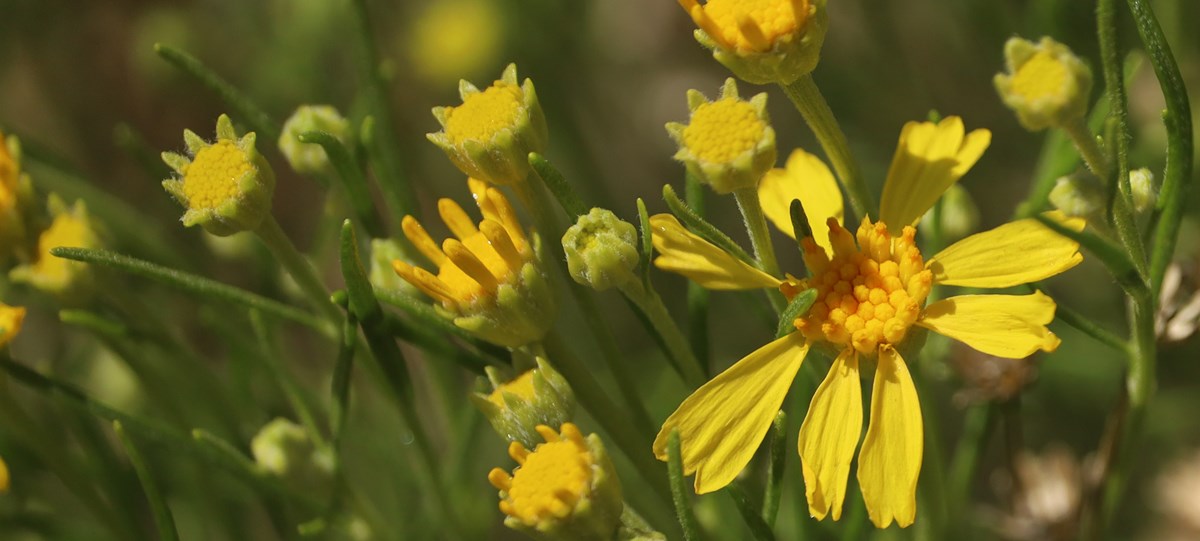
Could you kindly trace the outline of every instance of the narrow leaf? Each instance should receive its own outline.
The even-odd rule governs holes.
[[[177,541],[179,537],[172,514],[141,453],[136,446],[132,438],[126,431],[120,421],[112,421],[113,428],[127,455],[138,477],[149,504],[153,516],[160,540],[165,541]]]

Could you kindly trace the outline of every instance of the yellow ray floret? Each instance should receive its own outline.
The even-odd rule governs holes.
[[[667,214],[651,216],[652,240],[655,249],[660,255],[653,262],[660,269],[681,274],[709,289],[753,289],[779,286],[780,281],[766,273],[742,261],[687,230],[674,216]]]
[[[935,124],[930,122],[909,122],[903,127],[883,190],[880,209],[880,220],[894,227],[914,225],[948,188],[962,177],[976,162],[990,144],[991,131],[980,129],[965,134],[962,119],[952,115]]]

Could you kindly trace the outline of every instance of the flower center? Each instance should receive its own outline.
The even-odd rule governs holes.
[[[507,497],[500,502],[500,508],[506,514],[517,518],[529,526],[553,517],[566,517],[573,509],[576,503],[590,490],[592,481],[593,457],[581,433],[572,423],[565,423],[562,428],[561,436],[545,426],[539,426],[538,431],[548,440],[529,452],[520,442],[512,442],[508,452],[520,465],[510,478],[503,470],[497,469],[491,472],[489,479],[496,487],[507,492]]]
[[[200,150],[184,171],[183,191],[190,209],[214,209],[231,198],[236,197],[238,180],[254,168],[247,159],[246,155],[233,141],[222,140],[212,145]]]
[[[533,382],[533,369],[525,372],[516,378],[498,387],[488,396],[488,400],[499,407],[503,408],[507,407],[504,398],[504,393],[512,394],[523,399],[527,402],[532,402],[535,397],[535,390]]]
[[[480,92],[469,95],[459,107],[448,108],[446,112],[447,118],[444,131],[454,144],[459,144],[466,140],[489,141],[497,133],[505,129],[513,128],[517,121],[522,103],[521,89],[517,86],[498,81],[494,85]]]
[[[873,223],[864,219],[857,232],[857,247],[854,237],[834,219],[829,219],[830,239],[835,251],[832,258],[809,237],[803,240],[804,256],[812,276],[801,283],[786,283],[780,287],[789,300],[806,287],[817,289],[818,296],[807,315],[796,319],[794,325],[810,340],[824,340],[838,345],[851,346],[861,353],[873,353],[880,344],[897,344],[905,338],[908,329],[917,319],[931,288],[933,274],[924,268],[924,261],[915,243],[915,228],[905,227],[901,236],[893,239],[884,223]]]
[[[795,34],[802,30],[808,18],[809,0],[709,0],[703,7],[703,14],[709,22],[700,26],[714,38],[727,47],[745,51],[764,52],[771,50],[779,39]]]
[[[751,104],[735,98],[723,98],[714,102],[703,104],[692,113],[690,122],[683,132],[684,142],[689,151],[701,160],[718,163],[729,163],[742,154],[754,148],[762,138],[766,127]]]
[[[1018,68],[1012,79],[1012,91],[1030,100],[1053,98],[1062,94],[1063,89],[1070,75],[1067,66],[1048,50],[1041,48],[1023,64]]]

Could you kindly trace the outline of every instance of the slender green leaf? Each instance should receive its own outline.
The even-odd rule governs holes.
[[[377,212],[368,184],[357,164],[341,141],[333,134],[323,131],[310,131],[298,135],[299,142],[320,145],[325,151],[338,174],[351,206],[356,216],[369,235],[374,238],[386,238],[388,234],[381,218]]]
[[[706,289],[693,281],[687,280],[688,335],[691,348],[699,362],[706,368],[709,364],[710,354],[708,324],[708,319],[710,292]],[[688,174],[685,180],[685,196],[687,204],[697,216],[703,217],[705,213],[706,193],[706,187],[693,175]]]
[[[249,317],[254,334],[257,340],[260,353],[259,357],[283,392],[288,402],[314,442],[322,446],[326,445],[325,440],[317,424],[315,415],[310,407],[300,386],[294,377],[280,361],[283,357],[269,331],[260,311],[251,308]]]
[[[279,139],[281,131],[279,125],[275,122],[247,96],[196,58],[181,50],[159,43],[154,45],[155,52],[166,61],[194,78],[204,86],[217,94],[233,111],[233,116],[244,122],[254,131],[258,133],[260,140],[272,145]]]
[[[663,193],[664,200],[670,210],[684,225],[697,234],[717,246],[747,263],[757,267],[757,261],[731,239],[717,228],[706,221],[686,204],[678,198],[670,184],[664,185]]]
[[[815,301],[818,293],[816,289],[808,289],[796,295],[789,303],[780,316],[777,327],[776,338],[781,338],[795,331],[794,323],[795,319],[802,316],[807,313],[809,309]]]
[[[641,258],[640,265],[642,276],[642,286],[647,289],[651,289],[652,285],[650,279],[650,270],[652,266],[653,253],[652,234],[647,209],[643,199],[638,197],[637,202],[637,206],[639,218],[641,249]]]
[[[726,488],[726,492],[730,495],[753,537],[757,541],[775,541],[775,536],[770,526],[766,523],[740,481],[735,481]]]
[[[699,528],[687,494],[687,488],[681,458],[680,442],[678,430],[672,430],[668,442],[668,465],[672,496],[678,520],[683,531],[684,539],[688,541],[695,541],[699,539]]]
[[[589,208],[575,192],[561,172],[543,156],[537,153],[530,153],[527,160],[538,178],[542,180],[546,186],[555,197],[563,209],[573,221],[588,212]]]
[[[140,481],[151,510],[157,529],[160,541],[178,540],[179,536],[170,510],[141,453],[136,446],[132,438],[126,431],[120,421],[112,421],[113,428],[127,455]]]
[[[1143,289],[1147,286],[1122,247],[1116,245],[1110,241],[1086,230],[1082,231],[1077,231],[1064,226],[1060,223],[1041,214],[1033,217],[1053,231],[1059,234],[1077,242],[1101,261],[1122,286],[1128,291]]]
[[[782,494],[783,476],[785,468],[787,454],[786,445],[787,417],[785,412],[780,410],[773,421],[769,436],[769,458],[767,476],[767,484],[763,501],[762,518],[768,526],[774,526],[778,513]]]
[[[342,337],[340,341],[331,384],[332,408],[331,421],[331,444],[334,450],[338,451],[350,404],[350,386],[355,354],[358,344],[358,321],[353,314],[348,314],[343,324]]]

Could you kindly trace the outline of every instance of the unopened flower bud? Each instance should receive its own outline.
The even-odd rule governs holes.
[[[501,373],[489,366],[486,370],[493,390],[490,394],[475,393],[471,395],[472,402],[480,409],[498,434],[506,441],[517,441],[529,446],[536,445],[540,438],[536,429],[539,425],[558,427],[572,419],[576,406],[572,390],[563,377],[555,371],[551,365],[542,358],[537,358],[537,367],[522,373],[514,378],[506,380]]]
[[[1135,212],[1144,213],[1157,203],[1157,194],[1154,182],[1154,174],[1147,168],[1141,168],[1130,171],[1129,178]]]
[[[292,168],[301,174],[316,174],[329,172],[332,168],[327,155],[322,145],[301,142],[298,137],[304,133],[314,131],[327,132],[345,144],[348,140],[350,132],[350,124],[333,106],[323,105],[302,105],[285,121],[278,143],[280,150]]]
[[[326,494],[333,480],[333,457],[314,443],[304,428],[284,418],[276,418],[263,427],[252,439],[251,450],[257,464],[267,472],[279,478],[290,488],[299,492],[310,494]]]
[[[524,182],[530,170],[528,155],[532,152],[543,152],[548,142],[546,122],[530,78],[518,85],[516,64],[509,64],[501,78],[482,91],[467,81],[460,81],[459,93],[463,102],[461,106],[433,108],[433,114],[443,128],[440,132],[427,134],[427,138],[446,153],[450,160],[466,175],[494,185],[508,185]]]
[[[221,115],[218,119],[216,129],[217,140],[210,144],[189,130],[184,130],[184,138],[190,157],[171,152],[164,152],[161,159],[179,175],[163,181],[163,187],[187,210],[181,219],[185,226],[201,225],[210,234],[225,236],[241,231],[256,229],[270,212],[275,180],[271,167],[255,148],[256,134],[251,132],[239,138],[228,115]]]
[[[813,71],[817,65],[828,24],[825,0],[712,0],[702,3],[697,0],[681,0],[681,4],[699,28],[695,32],[696,40],[713,52],[713,57],[741,79],[752,84],[789,84]]]
[[[1004,50],[1007,72],[995,75],[994,83],[1004,103],[1016,113],[1021,124],[1028,130],[1037,131],[1050,127],[1061,127],[1081,119],[1087,112],[1092,84],[1091,70],[1066,46],[1048,37],[1044,37],[1037,43],[1015,37],[1007,41]]]
[[[1049,200],[1056,208],[1064,212],[1066,216],[1084,218],[1090,221],[1098,216],[1104,210],[1106,196],[1105,191],[1099,180],[1093,175],[1087,172],[1080,172],[1059,178],[1049,195]]]
[[[719,99],[711,102],[698,91],[690,90],[687,96],[689,109],[691,113],[689,124],[668,123],[665,128],[680,147],[674,158],[684,163],[689,172],[720,194],[729,194],[739,189],[756,187],[766,172],[774,166],[776,159],[775,133],[766,114],[766,93],[760,93],[748,101],[740,99],[735,80],[729,77],[724,85]]]
[[[599,291],[621,286],[637,278],[635,273],[640,261],[640,254],[637,246],[638,238],[636,227],[622,220],[609,210],[595,207],[586,215],[580,216],[576,223],[567,230],[562,239],[563,246],[570,274],[575,281]]]

